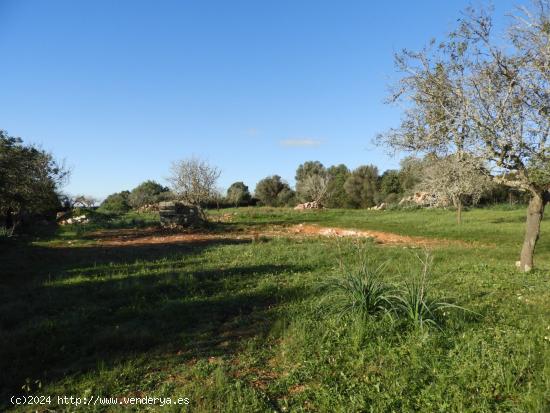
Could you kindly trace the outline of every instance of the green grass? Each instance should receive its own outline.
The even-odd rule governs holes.
[[[115,412],[122,408],[110,406],[56,406],[58,395],[121,397],[125,396],[188,397],[191,405],[166,407],[161,411],[226,412],[310,411],[331,412],[547,412],[550,408],[550,224],[546,218],[537,255],[538,271],[518,275],[514,267],[523,232],[523,210],[477,209],[465,212],[463,225],[457,228],[452,211],[354,211],[332,210],[301,213],[283,209],[245,208],[233,210],[233,223],[215,225],[212,231],[255,229],[306,222],[352,228],[385,230],[408,235],[476,241],[475,246],[443,244],[432,251],[434,259],[429,292],[478,313],[478,317],[462,311],[447,311],[441,329],[410,329],[387,318],[319,312],[319,304],[331,293],[317,286],[341,274],[340,261],[351,269],[360,267],[366,257],[374,264],[386,263],[383,281],[400,286],[412,281],[411,269],[419,266],[411,248],[364,243],[359,255],[356,240],[320,238],[297,239],[277,238],[254,241],[231,238],[192,243],[100,246],[88,234],[101,228],[101,222],[84,228],[64,227],[54,235],[42,236],[0,246],[0,411],[35,411],[27,406],[14,407],[8,402],[11,394],[51,395],[55,403],[37,410]],[[141,227],[153,222],[154,216],[141,223],[136,216],[125,216],[105,225],[113,228]],[[160,411],[158,406],[135,406],[132,411]]]

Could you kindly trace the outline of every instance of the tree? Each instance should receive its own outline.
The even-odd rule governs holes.
[[[147,180],[136,187],[131,191],[128,198],[128,202],[132,208],[139,208],[146,205],[153,204],[158,202],[165,196],[169,193],[169,188],[166,187],[152,180]]]
[[[550,0],[538,0],[531,9],[524,8],[507,30],[507,44],[498,43],[493,40],[491,15],[469,9],[456,30],[442,43],[419,52],[405,51],[396,57],[397,66],[404,74],[391,100],[407,99],[412,107],[405,113],[400,127],[380,136],[382,141],[396,148],[414,151],[435,152],[446,155],[453,153],[463,158],[465,154],[485,162],[492,170],[496,181],[530,194],[524,242],[520,255],[519,267],[523,272],[533,269],[533,257],[546,204],[550,201],[550,146],[548,138],[550,134]]]
[[[168,179],[171,185],[173,191],[179,199],[189,204],[197,207],[203,219],[206,220],[206,216],[202,208],[202,206],[216,195],[217,190],[216,183],[221,173],[217,167],[211,165],[207,162],[197,158],[193,157],[188,159],[173,162],[171,170],[171,175]]]
[[[40,215],[53,212],[60,207],[60,201],[58,193],[59,188],[65,183],[69,175],[69,171],[61,164],[55,160],[51,154],[31,145],[24,145],[22,140],[8,135],[6,131],[0,130],[0,215],[4,217],[6,227],[11,227],[12,232],[24,216]]]
[[[300,199],[308,202],[312,201],[322,205],[330,195],[329,191],[330,177],[327,172],[324,174],[316,174],[308,176],[300,182],[300,193],[301,191]]]
[[[418,189],[433,195],[438,203],[444,203],[450,201],[457,209],[457,223],[460,224],[463,205],[468,204],[474,205],[478,203],[484,193],[491,188],[491,181],[486,172],[482,164],[479,160],[469,157],[460,159],[456,156],[452,155],[447,157],[434,159],[423,169],[423,176],[418,186]]]
[[[341,165],[332,166],[326,170],[330,178],[327,191],[329,195],[327,201],[327,206],[331,208],[347,208],[352,206],[352,202],[344,187],[345,182],[351,173],[345,164],[339,164]]]
[[[422,159],[412,156],[407,156],[401,160],[400,164],[399,177],[400,186],[404,193],[409,193],[415,190],[415,189],[422,179],[423,170],[425,167],[426,160]]]
[[[251,198],[251,193],[250,195],[249,188],[243,182],[239,181],[234,183],[228,188],[227,193],[227,201],[236,206],[238,206],[249,202]]]
[[[259,199],[262,204],[269,206],[280,206],[288,204],[294,196],[294,193],[287,183],[282,180],[280,176],[276,175],[272,175],[261,180],[257,184],[255,190],[255,197]]]
[[[376,166],[372,165],[367,165],[365,166],[360,166],[353,171],[344,184],[345,191],[357,207],[372,207],[378,202],[378,190],[377,186],[378,176],[378,170]]]
[[[126,190],[116,193],[110,194],[101,204],[99,208],[100,211],[111,213],[125,213],[131,210],[131,205],[130,207],[129,200],[130,192]]]
[[[391,194],[401,194],[402,192],[401,184],[400,182],[399,171],[395,170],[386,170],[380,178],[380,190],[381,194],[385,197]]]
[[[316,201],[320,202],[327,198],[328,185],[330,178],[326,169],[320,161],[308,161],[298,167],[295,175],[296,185],[296,193],[299,200],[303,202]]]

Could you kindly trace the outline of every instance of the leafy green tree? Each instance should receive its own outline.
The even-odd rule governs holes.
[[[277,196],[277,205],[280,206],[295,206],[298,202],[297,196],[295,191],[293,190],[287,185],[281,190]]]
[[[123,213],[128,212],[131,208],[129,201],[130,191],[122,191],[120,192],[111,194],[103,201],[99,208],[99,210],[103,212],[116,213]]]
[[[51,154],[31,145],[24,145],[20,138],[9,136],[6,131],[0,130],[0,215],[4,218],[6,227],[11,227],[12,232],[24,216],[42,215],[54,212],[60,205],[60,199],[58,195],[58,190],[68,177],[69,171],[56,161]]]
[[[136,187],[131,191],[128,197],[128,201],[129,205],[133,208],[139,208],[145,205],[152,204],[159,202],[163,196],[169,194],[169,188],[166,187],[152,180],[147,180]]]
[[[353,171],[346,181],[344,185],[346,192],[356,207],[373,207],[379,200],[379,195],[377,186],[378,178],[378,170],[376,166],[372,165],[365,165],[357,168]]]
[[[291,200],[294,193],[287,183],[282,180],[280,176],[276,175],[272,175],[261,180],[257,183],[255,190],[255,197],[263,204],[269,206],[281,206],[287,204]]]
[[[381,194],[385,197],[390,194],[398,194],[402,193],[401,182],[400,183],[399,171],[395,170],[386,170],[380,178],[380,190]]]
[[[242,205],[248,203],[251,199],[251,195],[248,187],[243,182],[239,181],[234,183],[228,188],[226,197],[228,202],[236,206]]]
[[[328,190],[329,196],[326,203],[329,208],[348,208],[353,206],[353,203],[346,191],[344,187],[345,182],[351,174],[350,170],[343,164],[332,166],[326,170],[330,178]]]

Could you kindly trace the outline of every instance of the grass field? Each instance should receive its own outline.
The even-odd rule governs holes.
[[[98,220],[92,225],[62,227],[54,232],[0,246],[0,411],[160,411],[160,406],[57,406],[57,396],[98,397],[188,397],[189,406],[165,406],[162,411],[227,412],[550,412],[550,219],[545,219],[536,256],[537,270],[525,275],[517,273],[514,266],[523,236],[524,209],[499,208],[466,210],[462,226],[456,226],[453,212],[441,210],[385,211],[335,210],[296,212],[288,209],[244,208],[212,212],[213,227],[206,233],[185,238],[156,232],[154,215],[134,215]],[[284,236],[262,236],[262,232],[301,223],[381,231],[443,240],[430,246],[434,262],[429,281],[432,295],[472,311],[447,310],[439,328],[420,329],[386,316],[364,317],[354,313],[340,314],[331,311],[331,289],[323,286],[331,277],[341,277],[344,270],[354,272],[364,259],[374,267],[386,262],[383,278],[399,288],[419,271],[416,245],[378,244],[367,239]],[[51,405],[14,407],[8,399],[15,394],[52,396]]]

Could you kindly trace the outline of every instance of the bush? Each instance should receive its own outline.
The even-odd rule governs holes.
[[[99,208],[99,212],[118,213],[123,213],[128,212],[131,208],[129,201],[129,191],[124,191],[112,194],[107,197],[102,203]]]
[[[147,180],[136,187],[128,194],[128,203],[133,208],[139,208],[149,204],[154,204],[170,196],[169,188],[163,186],[152,180]]]

